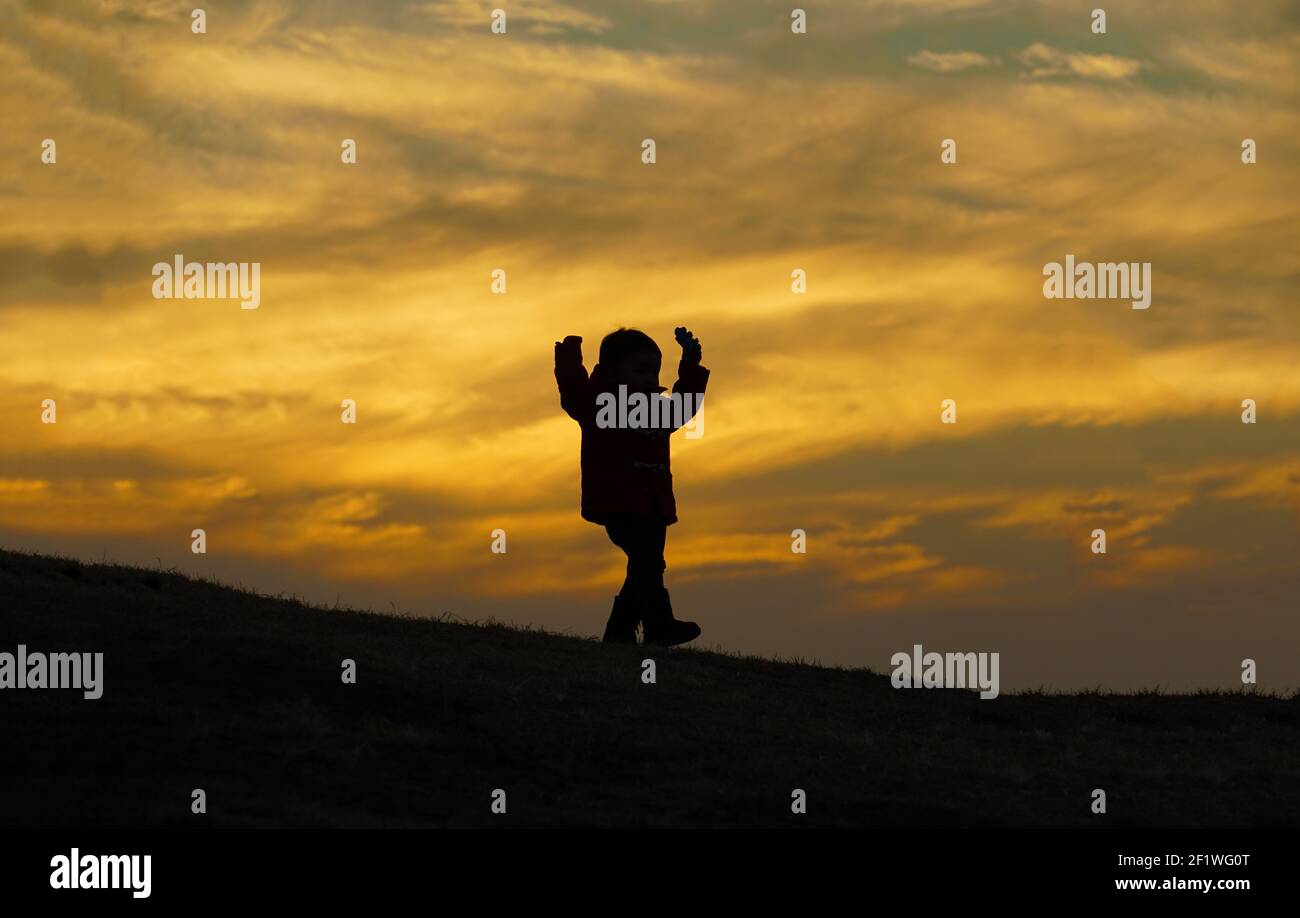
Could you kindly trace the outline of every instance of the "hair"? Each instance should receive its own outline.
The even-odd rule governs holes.
[[[599,349],[599,363],[609,371],[616,371],[625,359],[632,354],[640,352],[652,352],[662,360],[662,353],[654,340],[640,330],[629,328],[620,328],[604,336]]]

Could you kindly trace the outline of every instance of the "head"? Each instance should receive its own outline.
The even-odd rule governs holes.
[[[648,335],[636,329],[621,328],[603,337],[600,348],[598,361],[614,385],[626,385],[629,392],[657,392],[659,388],[659,375],[662,357],[660,349]]]

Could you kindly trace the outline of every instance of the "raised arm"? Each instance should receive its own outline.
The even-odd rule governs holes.
[[[683,407],[683,416],[680,424],[674,422],[672,430],[678,429],[690,421],[700,409],[710,373],[700,362],[702,358],[702,348],[697,338],[686,328],[680,327],[675,330],[675,336],[682,349],[682,356],[679,363],[677,380],[672,389],[674,394],[680,396]],[[678,420],[674,415],[673,422]]]
[[[578,336],[568,336],[561,342],[555,342],[555,375],[560,395],[561,406],[569,415],[581,424],[594,416],[595,407],[594,398],[590,390],[588,373],[583,365],[581,348],[582,338]]]

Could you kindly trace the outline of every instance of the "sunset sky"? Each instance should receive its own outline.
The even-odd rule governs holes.
[[[678,616],[700,622],[703,646],[884,670],[898,649],[1000,651],[1003,687],[1238,687],[1241,659],[1257,659],[1264,689],[1300,687],[1300,12],[1289,2],[980,2],[973,0],[807,3],[808,34],[791,34],[789,4],[740,0],[509,2],[0,0],[0,546],[169,567],[334,605],[509,621],[596,636],[622,579],[623,555],[578,514],[578,426],[560,410],[552,369],[552,342],[580,334],[590,369],[601,335],[626,324],[658,339],[672,385],[677,324],[697,333],[712,376],[701,439],[673,439],[680,523],[669,529],[667,580]],[[1153,303],[1043,298],[1043,264],[1065,258],[1152,263]],[[151,266],[181,253],[188,261],[261,262],[261,308],[226,299],[153,299]],[[208,555],[190,554],[191,529],[207,530]],[[192,34],[189,10],[203,5],[208,33]],[[490,33],[492,8],[507,10],[507,34]],[[958,424],[939,423],[942,400],[956,400]],[[1090,10],[1106,9],[1107,35],[1092,34]],[[807,554],[790,552],[792,529],[808,531]],[[339,161],[343,138],[357,140],[357,164]],[[958,163],[939,162],[943,139],[957,140]],[[1089,551],[1094,528],[1107,530],[1108,554]],[[357,400],[358,424],[339,422],[345,398]],[[41,424],[42,400],[57,401],[58,424]],[[1258,163],[1241,163],[1242,139],[1257,141]],[[807,294],[790,292],[793,269],[807,270]],[[1245,398],[1257,401],[1258,424],[1240,422]],[[657,163],[641,163],[642,139],[657,141]],[[508,553],[489,551],[495,528],[507,531]],[[41,163],[43,139],[57,141],[57,164]],[[507,271],[507,294],[490,292],[495,268]]]

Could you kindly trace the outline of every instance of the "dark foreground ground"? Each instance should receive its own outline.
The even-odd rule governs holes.
[[[0,690],[0,827],[591,825],[607,826],[830,825],[873,827],[1041,826],[1300,826],[1300,699],[1245,695],[1006,695],[989,702],[965,692],[893,690],[885,675],[692,651],[646,651],[532,631],[319,609],[163,572],[0,552],[0,650],[104,652],[104,698],[88,702],[76,691]],[[1108,814],[1090,814],[1092,788],[1107,790]],[[208,815],[190,814],[191,791],[207,791]],[[807,791],[807,815],[790,814],[791,791]],[[658,684],[641,683],[641,660],[656,659]],[[358,684],[341,684],[342,659],[357,661]],[[506,790],[507,815],[490,813],[492,791]]]

